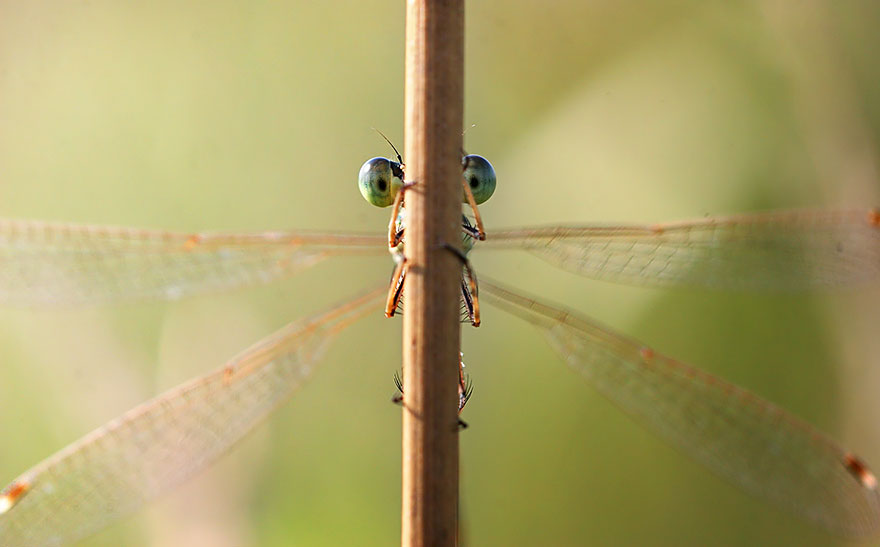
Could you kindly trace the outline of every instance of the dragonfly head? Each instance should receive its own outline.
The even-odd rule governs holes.
[[[375,157],[365,162],[359,171],[358,180],[358,186],[363,197],[370,203],[379,207],[386,207],[392,205],[396,196],[403,184],[404,175],[401,164],[382,157]]]
[[[463,157],[462,161],[463,171],[463,178],[470,187],[472,193],[477,204],[481,204],[485,202],[493,195],[496,185],[496,176],[495,171],[490,162],[483,157],[478,155],[468,155]],[[462,201],[467,202],[466,196]]]

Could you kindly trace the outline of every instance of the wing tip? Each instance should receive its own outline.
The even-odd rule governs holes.
[[[861,485],[865,488],[872,491],[877,489],[878,483],[876,476],[870,470],[864,462],[851,453],[846,453],[843,462],[846,468]]]
[[[2,495],[0,495],[0,515],[1,515],[7,512],[29,491],[31,486],[29,482],[21,480],[17,480],[2,491]]]

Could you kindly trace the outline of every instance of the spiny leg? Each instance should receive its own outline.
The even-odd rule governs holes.
[[[462,298],[473,326],[478,327],[481,321],[480,316],[478,289],[478,285],[476,275],[467,257],[463,251],[457,247],[448,243],[444,243],[442,247],[449,251],[461,261],[463,266],[463,271],[461,284]]]
[[[476,239],[482,241],[486,239],[485,231],[479,209],[469,184],[463,177],[462,182],[465,197],[466,197],[468,204],[472,210],[474,215],[474,220],[476,227]]]
[[[399,213],[404,201],[404,197],[406,188],[411,186],[415,183],[405,182],[395,197],[392,207],[388,230],[388,242],[389,250],[393,252],[400,243],[403,237],[403,230],[399,228]]]
[[[404,196],[407,189],[415,185],[415,182],[404,182],[393,203],[392,211],[389,223],[388,244],[390,253],[396,265],[392,277],[386,304],[385,315],[389,318],[393,316],[398,306],[401,297],[406,271],[406,258],[403,251],[403,242],[405,230],[403,223],[399,217],[404,201]]]
[[[394,315],[398,307],[401,297],[407,269],[405,258],[401,256],[395,259],[396,265],[391,277],[391,281],[385,307],[385,316],[389,318]]]
[[[395,371],[393,378],[394,383],[397,389],[397,393],[392,397],[392,403],[397,404],[403,406],[403,385],[401,375],[399,372]]]
[[[473,384],[468,375],[463,373],[464,364],[460,356],[459,365],[459,384],[458,388],[459,394],[459,404],[458,413],[460,414],[473,393]],[[391,399],[392,403],[405,407],[403,381],[400,373],[395,372],[393,376],[393,381],[398,392]],[[464,429],[468,427],[467,423],[459,417],[458,422],[459,429]]]

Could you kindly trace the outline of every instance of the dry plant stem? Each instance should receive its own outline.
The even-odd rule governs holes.
[[[407,0],[406,31],[405,151],[408,179],[416,184],[406,192],[407,224],[405,251],[407,262],[403,340],[403,373],[405,400],[403,415],[402,546],[451,545],[456,544],[458,487],[458,373],[460,338],[459,303],[460,260],[443,245],[459,243],[461,227],[461,130],[463,123],[463,39],[464,9],[462,0]]]

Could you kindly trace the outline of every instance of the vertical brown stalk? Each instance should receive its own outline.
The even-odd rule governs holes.
[[[458,290],[462,264],[443,244],[459,245],[461,235],[461,154],[463,115],[463,39],[464,11],[463,0],[407,0],[406,27],[405,154],[407,179],[416,183],[406,194],[407,221],[405,251],[407,262],[403,340],[403,370],[405,401],[403,415],[402,546],[455,545],[457,529],[458,473],[457,391],[460,335]]]

